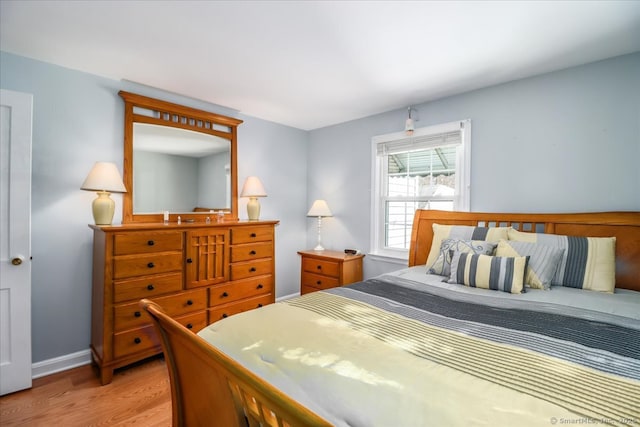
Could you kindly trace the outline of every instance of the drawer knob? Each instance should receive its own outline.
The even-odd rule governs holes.
[[[142,342],[141,338],[137,337],[134,338],[134,343],[136,344],[140,344]]]
[[[187,258],[186,262],[190,264],[191,263],[193,262],[192,258]]]
[[[252,267],[248,270],[251,272],[255,272],[256,270],[256,268],[254,267]]]
[[[252,233],[251,232],[250,237],[253,238],[257,237],[256,233]]]
[[[318,285],[321,285],[322,281],[321,283],[321,280],[319,280],[315,283]]]
[[[148,268],[154,268],[155,266],[153,262],[149,262],[147,265]]]
[[[317,265],[317,269],[320,270],[322,269],[322,266],[321,265]]]
[[[221,296],[224,298],[229,296],[227,292],[223,292],[223,294]]]
[[[134,317],[141,317],[141,312],[137,311],[135,312],[134,313]]]
[[[257,289],[262,289],[263,287],[263,285],[262,284],[258,284],[257,287]]]
[[[186,304],[190,306],[193,305],[193,301],[189,299],[189,300],[186,301]]]
[[[148,246],[154,246],[155,243],[154,240],[148,240],[148,243],[147,241]]]
[[[249,254],[252,255],[256,255],[256,251],[255,250],[251,250]]]
[[[153,284],[149,284],[147,287],[148,290],[150,291],[154,290],[154,286]]]
[[[225,313],[223,313],[222,316],[222,318],[225,318],[229,316]]]
[[[189,329],[192,329],[193,327],[194,326],[190,323],[189,323],[185,326]]]

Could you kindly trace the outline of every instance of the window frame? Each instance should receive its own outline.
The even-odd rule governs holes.
[[[392,262],[407,262],[409,250],[385,247],[385,197],[381,194],[385,188],[382,172],[386,169],[383,160],[386,156],[378,156],[378,148],[379,144],[403,140],[460,131],[460,148],[456,160],[456,194],[454,198],[454,211],[470,211],[471,143],[471,119],[466,119],[414,129],[413,135],[409,136],[404,132],[397,132],[373,137],[371,148],[372,162],[371,187],[373,192],[371,200],[371,245],[369,254]],[[441,144],[434,143],[433,147],[441,146]]]

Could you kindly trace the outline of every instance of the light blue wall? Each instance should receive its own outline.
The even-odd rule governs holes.
[[[32,323],[33,361],[37,362],[89,349],[90,338],[92,232],[87,225],[93,222],[90,205],[96,194],[78,189],[95,161],[114,161],[122,172],[123,146],[123,101],[117,94],[120,89],[239,118],[245,121],[238,129],[239,187],[249,174],[260,177],[269,195],[262,200],[262,218],[281,220],[276,230],[276,272],[278,297],[297,292],[299,279],[299,262],[296,252],[305,238],[307,132],[240,114],[236,111],[127,82],[115,81],[6,53],[0,51],[0,88],[34,94],[33,126],[32,231]],[[122,197],[113,194],[116,205],[115,224],[121,221]],[[246,201],[240,200],[240,218],[246,218]]]
[[[471,210],[481,212],[571,212],[625,210],[640,210],[640,52],[620,57],[471,92],[415,106],[418,119],[416,128],[463,119],[472,119]],[[407,112],[406,108],[310,132],[308,155],[308,206],[316,198],[326,199],[335,216],[323,222],[323,241],[327,247],[343,248],[352,247],[368,250],[370,246],[371,170],[371,138],[376,135],[402,131]],[[392,270],[399,266],[366,257],[364,275],[368,277]],[[314,223],[308,223],[307,246],[311,246],[316,238]]]
[[[261,199],[261,217],[281,220],[276,230],[276,280],[278,297],[299,291],[299,261],[296,251],[315,246],[316,221],[305,216],[314,198],[326,198],[335,216],[323,222],[323,241],[326,247],[369,249],[371,194],[371,136],[400,131],[406,118],[406,108],[308,132],[247,116],[226,108],[129,83],[107,79],[0,52],[0,87],[34,94],[32,213],[33,293],[33,362],[37,362],[89,348],[90,332],[91,234],[87,224],[92,222],[90,207],[94,194],[78,190],[95,160],[114,161],[122,168],[123,104],[116,92],[125,90],[244,119],[238,131],[238,187],[250,174],[260,177],[269,196]],[[492,87],[416,106],[419,127],[467,118],[472,119],[472,210],[477,211],[548,212],[640,210],[640,53]],[[398,268],[397,264],[365,258],[365,275],[369,277]],[[121,217],[121,197],[115,194],[117,222]],[[246,219],[246,200],[240,199],[240,215]]]

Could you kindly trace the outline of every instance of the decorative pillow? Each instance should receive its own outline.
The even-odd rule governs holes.
[[[468,240],[496,242],[502,239],[508,239],[507,235],[509,227],[479,227],[469,226],[443,225],[434,223],[432,227],[433,229],[433,237],[430,252],[426,262],[426,266],[432,266],[436,261],[440,253],[440,248],[443,240],[448,239]]]
[[[522,256],[529,256],[529,260],[528,267],[526,272],[525,281],[530,287],[540,289],[549,289],[553,278],[564,253],[564,249],[527,242],[502,240],[498,243],[495,255],[499,256],[515,257]]]
[[[516,294],[524,292],[524,284],[526,268],[528,263],[529,257],[501,257],[467,253],[454,252],[451,265],[451,274],[448,282],[462,284],[466,286],[495,290]]]
[[[441,244],[440,249],[440,253],[437,259],[432,266],[428,269],[428,273],[444,276],[450,276],[450,270],[452,255],[453,252],[457,251],[467,253],[493,255],[497,243],[475,240],[444,239]]]
[[[510,228],[508,234],[509,240],[531,242],[562,249],[564,252],[551,284],[611,293],[615,291],[615,237],[581,237],[536,233],[525,233]]]

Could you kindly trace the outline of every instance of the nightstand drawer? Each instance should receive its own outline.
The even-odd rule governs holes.
[[[254,261],[244,262],[231,264],[231,280],[238,280],[263,275],[273,274],[273,261],[270,257],[269,259],[262,259]]]
[[[261,242],[263,243],[248,244],[233,246],[231,248],[231,262],[247,261],[249,260],[270,257],[273,255],[273,242]]]
[[[239,244],[263,241],[269,241],[273,240],[273,227],[267,226],[255,226],[253,227],[237,227],[232,229],[231,234],[231,244]]]
[[[117,281],[113,283],[113,295],[114,303],[124,302],[130,300],[139,300],[143,298],[152,298],[164,294],[177,292],[182,290],[182,273],[173,273],[175,274],[149,276],[144,278],[131,280]]]
[[[339,286],[340,282],[338,278],[321,275],[307,272],[303,272],[302,277],[302,286],[308,286],[313,287],[319,289],[327,289]]]
[[[136,232],[134,233],[114,234],[114,255],[122,255],[143,253],[173,251],[181,251],[183,245],[181,232]]]
[[[302,261],[302,265],[303,271],[311,273],[320,274],[335,277],[337,278],[339,275],[339,263],[326,260],[310,258],[311,257],[305,257]]]
[[[217,285],[209,288],[209,306],[214,307],[221,304],[225,304],[249,297],[258,296],[262,294],[273,292],[273,276],[268,275],[258,278],[241,281],[237,281],[229,284]]]
[[[160,253],[137,255],[121,256],[114,259],[114,268],[113,275],[114,279],[123,279],[123,278],[177,271],[181,271],[183,263],[183,256],[181,252],[170,252],[168,253]]]

